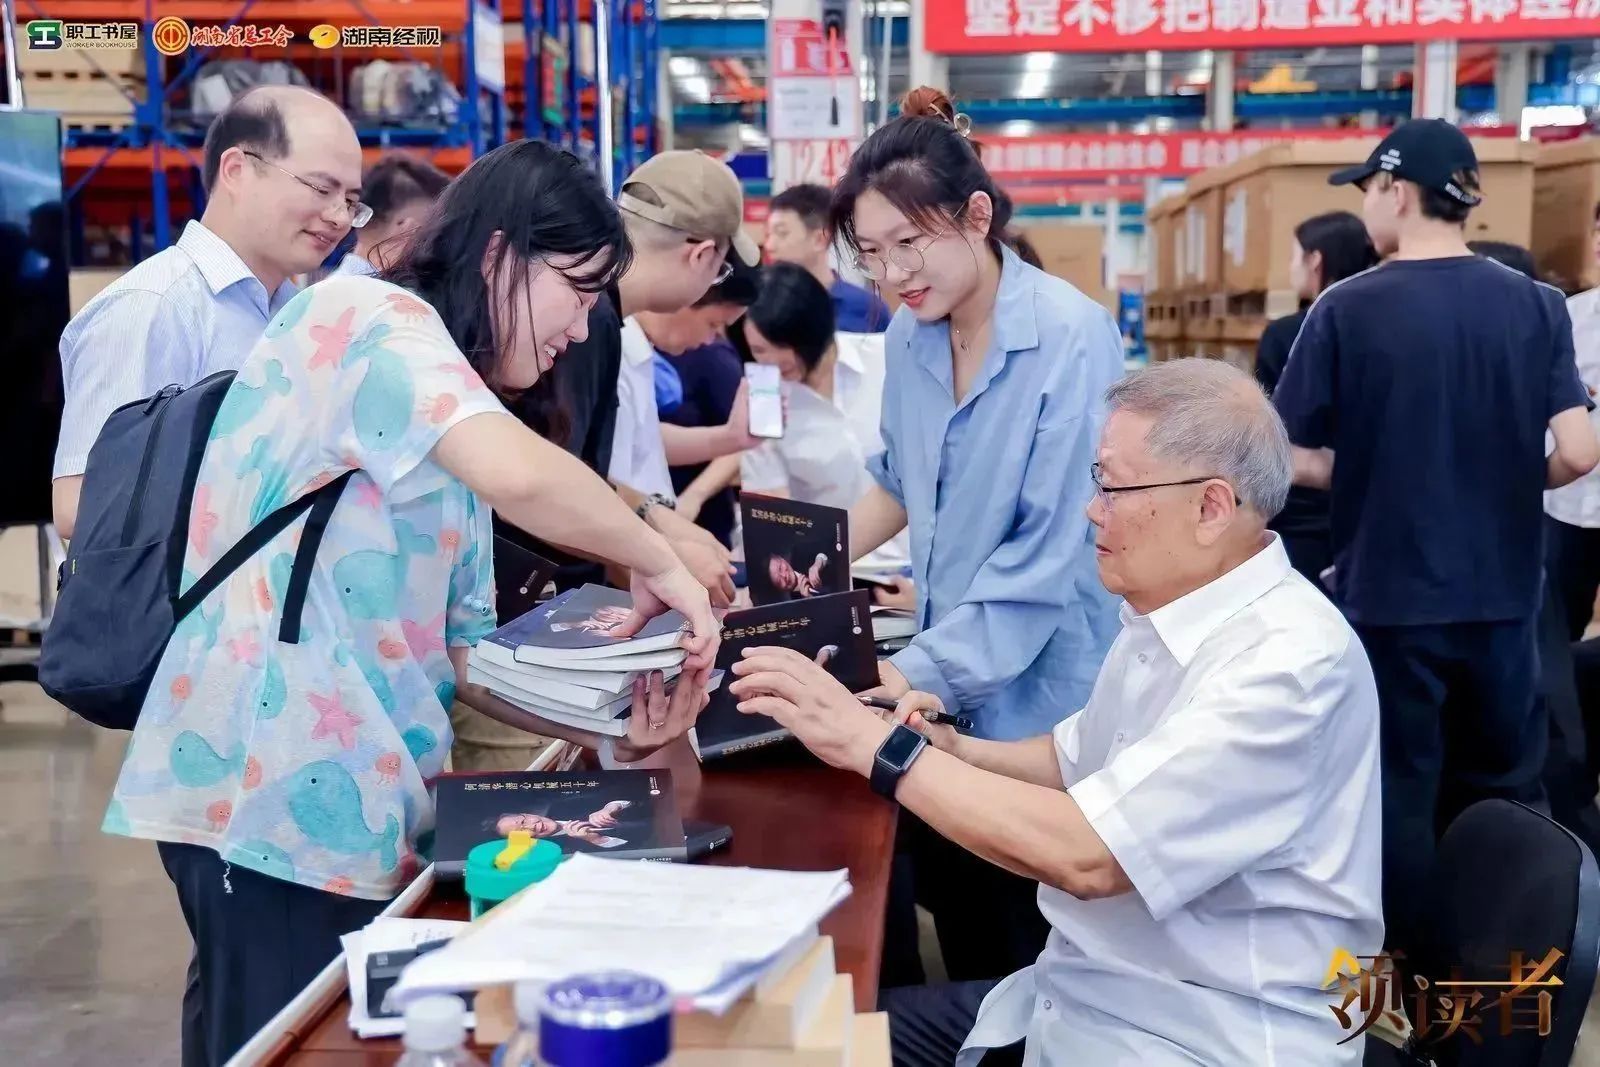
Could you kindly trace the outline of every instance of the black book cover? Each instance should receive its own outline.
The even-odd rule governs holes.
[[[585,853],[632,859],[685,859],[685,835],[673,794],[670,772],[657,769],[580,772],[522,772],[447,774],[439,778],[436,789],[435,871],[442,878],[462,878],[468,852],[482,842],[506,840],[514,829],[527,829],[536,837],[554,841],[568,854]]]
[[[553,578],[559,568],[557,564],[527,549],[504,536],[496,535],[493,542],[496,607],[497,619],[509,620],[518,618],[535,609],[546,586]]]
[[[740,497],[749,588],[753,605],[759,606],[846,592],[851,589],[847,511],[794,500],[745,493]]]
[[[725,616],[717,666],[725,671],[742,658],[743,649],[767,646],[789,647],[821,663],[827,671],[854,693],[880,685],[870,619],[870,593],[854,591],[732,612]],[[727,685],[710,694],[709,702],[698,718],[691,737],[697,754],[703,761],[783,741],[790,736],[787,730],[768,716],[742,714]]]

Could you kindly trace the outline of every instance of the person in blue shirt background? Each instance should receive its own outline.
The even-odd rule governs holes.
[[[831,194],[826,188],[812,183],[789,186],[771,200],[764,251],[769,261],[794,263],[807,269],[828,289],[834,305],[835,329],[848,333],[883,333],[892,318],[888,307],[877,294],[840,278],[833,268],[830,259],[832,241],[828,226],[828,216]]]
[[[882,432],[886,451],[868,462],[875,484],[850,513],[851,556],[857,559],[909,525],[920,635],[880,666],[885,694],[897,698],[913,689],[936,694],[946,707],[972,717],[979,737],[1013,741],[1048,730],[1084,705],[1118,625],[1115,601],[1098,579],[1093,529],[1085,516],[1105,389],[1123,374],[1122,340],[1110,313],[1070,285],[1027,265],[1002,243],[1011,208],[963,134],[946,118],[912,112],[881,127],[859,148],[833,198],[830,220],[863,274],[898,294],[904,305],[888,327]],[[1033,900],[1033,885],[956,848],[913,820],[905,819],[914,866],[938,878],[914,877],[918,899],[934,913],[951,981],[998,976],[1033,962],[1047,931]],[[890,957],[891,978],[915,978],[915,968],[897,974]]]

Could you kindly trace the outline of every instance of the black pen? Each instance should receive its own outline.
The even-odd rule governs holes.
[[[971,731],[974,727],[973,721],[968,717],[943,711],[920,712],[925,720],[931,723],[951,725],[954,729]],[[898,708],[898,702],[885,698],[863,695],[858,695],[858,699],[865,705],[883,710],[893,711]]]

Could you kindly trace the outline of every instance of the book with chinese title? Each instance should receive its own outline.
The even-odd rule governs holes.
[[[716,666],[726,672],[743,657],[743,649],[770,646],[788,647],[814,660],[853,693],[880,685],[870,615],[870,593],[853,591],[732,612],[726,616]],[[782,742],[791,734],[772,718],[739,712],[736,699],[725,686],[712,693],[689,736],[697,756],[704,761]]]
[[[848,513],[844,510],[795,500],[745,493],[740,498],[745,555],[752,604],[762,606],[846,592],[852,587],[849,560]]]
[[[468,853],[483,842],[508,839],[513,830],[527,830],[537,838],[553,840],[568,855],[588,853],[614,858],[681,860],[687,857],[685,835],[674,797],[670,772],[661,769],[578,772],[517,772],[450,774],[439,777],[436,790],[435,872],[442,878],[462,878]]]

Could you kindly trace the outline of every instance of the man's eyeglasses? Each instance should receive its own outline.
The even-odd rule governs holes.
[[[1104,484],[1101,464],[1097,462],[1091,464],[1091,478],[1103,504],[1109,507],[1112,503],[1116,494],[1144,491],[1170,487],[1201,484],[1215,480],[1223,480],[1216,476],[1203,476],[1173,481],[1120,486],[1108,486]],[[1235,493],[1236,504],[1240,500]]]
[[[925,265],[925,250],[934,242],[951,232],[948,228],[920,239],[923,243],[920,249],[913,240],[899,243],[890,248],[886,257],[875,253],[859,253],[855,256],[854,265],[864,276],[873,281],[880,282],[886,279],[889,264],[899,267],[904,273],[913,274],[919,272]]]
[[[711,285],[719,285],[727,281],[734,274],[735,266],[729,257],[731,253],[731,245],[727,248],[722,248],[723,258]],[[690,236],[686,238],[686,243],[697,244],[709,239]],[[720,249],[721,242],[715,242]]]
[[[243,154],[292,178],[315,193],[324,201],[334,201],[343,206],[350,218],[350,227],[359,229],[368,223],[373,215],[373,209],[364,203],[339,198],[339,190],[335,188],[328,188],[291,171],[251,150],[241,149]]]

